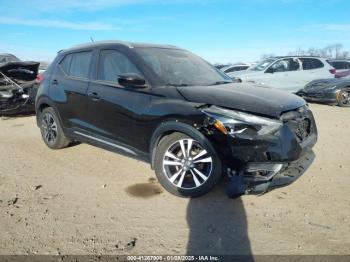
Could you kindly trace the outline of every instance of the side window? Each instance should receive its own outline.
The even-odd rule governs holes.
[[[64,72],[65,73],[68,75],[69,73],[70,66],[72,55],[66,55],[63,59],[59,64],[61,68]]]
[[[142,75],[132,62],[122,53],[115,50],[102,50],[100,53],[99,63],[98,70],[98,75],[97,79],[100,80],[115,82],[117,81],[119,75],[127,73],[136,73]]]
[[[233,67],[225,71],[225,73],[229,73],[232,72],[237,71],[237,67]]]
[[[313,58],[300,58],[301,62],[302,60],[303,70],[311,70],[321,68],[325,67],[324,66],[324,65],[320,60]]]
[[[350,69],[350,63],[345,61],[344,62],[342,61],[336,61],[332,62],[333,61],[329,62],[334,68],[339,70],[346,69]]]
[[[267,71],[268,72],[282,72],[293,71],[297,71],[300,67],[299,63],[297,59],[290,58],[288,59],[283,59],[278,61],[271,66]]]
[[[92,54],[91,50],[87,52],[81,52],[72,54],[72,56],[70,64],[69,75],[77,77],[88,78],[90,64],[92,55]]]

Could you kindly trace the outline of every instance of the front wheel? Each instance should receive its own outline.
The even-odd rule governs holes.
[[[156,149],[155,162],[155,171],[159,181],[166,190],[175,195],[183,197],[198,197],[208,192],[217,184],[221,177],[221,162],[212,146],[207,139],[199,137],[193,138],[182,133],[174,133],[163,138]]]
[[[344,107],[349,107],[350,105],[350,90],[342,90],[338,93],[337,97],[337,101],[339,106]]]

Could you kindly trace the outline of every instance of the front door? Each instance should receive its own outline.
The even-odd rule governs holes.
[[[142,76],[142,74],[126,55],[118,49],[108,49],[104,50],[100,50],[96,75],[96,80],[92,81],[88,89],[88,112],[91,125],[90,129],[95,135],[110,139],[118,142],[133,146],[135,145],[135,123],[139,117],[140,108],[145,107],[147,103],[148,96],[144,96],[145,89],[138,89],[121,86],[118,82],[118,75],[126,73],[136,73]]]

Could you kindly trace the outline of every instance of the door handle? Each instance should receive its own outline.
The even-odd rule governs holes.
[[[94,92],[90,92],[89,94],[88,92],[88,96],[92,98],[93,101],[96,101],[100,99],[100,97],[98,93]]]
[[[53,85],[58,85],[58,80],[57,79],[53,79],[52,82]]]

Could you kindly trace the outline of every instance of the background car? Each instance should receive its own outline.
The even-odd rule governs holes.
[[[246,70],[251,66],[248,64],[238,64],[234,65],[226,66],[220,69],[222,71],[227,74],[228,73],[230,73],[238,71],[242,71]]]
[[[344,71],[342,72],[336,73],[335,78],[350,78],[350,70],[346,70],[348,71]]]
[[[339,79],[333,78],[331,79],[315,80],[308,84],[301,90],[297,94],[307,100],[312,101],[325,103],[336,104],[343,107],[350,107],[350,79]]]
[[[6,53],[1,53],[0,56],[0,65],[3,64],[10,62],[17,62],[22,61],[19,58],[12,54]]]
[[[285,56],[281,57],[271,57],[266,59],[245,71],[233,72],[228,74],[231,78],[238,82],[250,82],[262,85],[276,88],[295,93],[304,87],[308,83],[317,79],[334,78],[336,72],[335,68],[328,63],[326,59],[318,57],[302,56],[299,57],[295,56]]]
[[[330,60],[327,60],[328,63],[336,69],[336,73],[340,75],[342,73],[350,70],[350,60],[338,59],[334,59]]]

